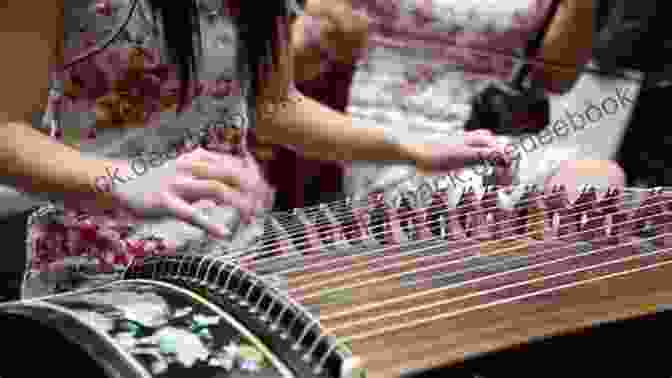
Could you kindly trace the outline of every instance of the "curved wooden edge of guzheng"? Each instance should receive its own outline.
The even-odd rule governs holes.
[[[191,255],[187,256],[154,256],[132,264],[124,275],[124,279],[147,279],[171,283],[189,289],[220,307],[244,325],[290,368],[297,378],[349,378],[353,375],[354,358],[348,350],[338,345],[336,339],[324,333],[318,320],[296,303],[268,284],[256,274],[230,259]]]
[[[500,351],[538,338],[566,334],[600,323],[634,318],[654,312],[660,306],[672,304],[672,233],[672,190],[668,188],[582,188],[576,201],[570,202],[563,187],[542,191],[534,187],[487,188],[479,199],[472,190],[466,190],[456,205],[447,203],[438,188],[423,202],[415,199],[410,206],[402,200],[392,205],[381,200],[381,193],[374,193],[361,203],[345,200],[287,212],[276,212],[267,218],[267,235],[261,245],[243,252],[252,257],[250,268],[261,277],[269,277],[279,272],[285,275],[285,289],[278,291],[281,297],[294,298],[300,311],[311,312],[324,332],[346,344],[358,363],[356,371],[377,378],[390,377],[432,367],[455,365],[473,356]],[[509,206],[491,205],[496,192],[510,193],[517,190],[524,192]],[[416,282],[429,281],[429,287],[410,287],[406,281],[387,279],[410,273],[414,273]],[[338,304],[325,302],[326,293],[347,289],[349,294]],[[428,258],[427,252],[417,253],[420,248],[442,256],[423,268],[417,263]],[[387,263],[381,268],[379,262],[394,257],[394,266]],[[485,226],[486,210],[493,227]],[[443,277],[449,280],[431,278],[432,271]],[[308,267],[301,270],[291,268],[302,264]],[[288,256],[282,264],[277,256]],[[348,258],[346,268],[338,264]]]

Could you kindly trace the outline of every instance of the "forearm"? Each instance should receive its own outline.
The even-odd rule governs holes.
[[[280,65],[267,86],[260,91],[257,133],[259,137],[275,144],[283,144],[297,146],[305,155],[323,160],[334,160],[387,161],[410,162],[419,160],[420,153],[414,144],[402,143],[400,139],[388,134],[380,125],[372,121],[354,121],[351,117],[331,109],[299,93],[291,83],[297,79],[295,73],[301,72],[302,68],[296,58],[296,53],[291,56],[285,53],[291,48],[283,51]],[[339,31],[352,31],[360,27],[340,26]],[[326,13],[334,9],[333,3],[323,3]],[[343,46],[360,46],[347,43]],[[299,39],[293,37],[293,45]],[[326,40],[331,41],[338,38],[330,39],[327,35]],[[309,7],[318,2],[311,2]],[[343,21],[348,17],[342,15]],[[347,42],[351,41],[343,37]]]
[[[94,201],[101,207],[111,207],[113,202],[110,192],[103,190],[96,190],[96,177],[106,175],[105,167],[111,163],[100,159],[83,157],[79,152],[49,138],[23,123],[9,123],[0,126],[0,176],[7,183],[29,193],[40,194],[49,193],[64,198]]]
[[[278,144],[286,144],[295,146],[308,156],[323,160],[368,161],[387,161],[412,162],[418,159],[419,153],[413,144],[403,142],[398,138],[389,134],[377,123],[370,121],[356,121],[344,114],[330,109],[313,100],[302,95],[296,91],[292,91],[291,97],[280,105],[276,104],[266,107],[267,111],[262,115],[258,123],[258,134]]]

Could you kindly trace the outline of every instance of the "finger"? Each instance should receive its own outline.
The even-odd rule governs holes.
[[[263,171],[259,163],[251,154],[247,156],[243,157],[243,162],[247,168],[253,170],[257,174],[259,182],[259,190],[256,192],[260,194],[264,197],[264,206],[271,207],[274,199],[275,191],[272,187],[260,173]]]
[[[246,165],[240,159],[230,156],[223,156],[218,156],[218,161],[211,163],[206,163],[201,161],[191,162],[191,171],[194,176],[200,179],[209,180],[215,180],[240,189],[242,191],[263,193],[271,189],[261,176],[257,167]]]
[[[453,147],[451,155],[451,163],[456,166],[452,168],[460,168],[466,166],[480,165],[501,166],[507,167],[506,166],[510,165],[510,161],[499,149],[493,148],[478,148],[466,146],[461,147]]]
[[[194,226],[204,230],[215,237],[222,238],[228,238],[232,233],[225,225],[218,224],[210,219],[201,212],[201,210],[189,204],[182,199],[175,196],[166,196],[164,199],[166,207],[172,211],[175,217]]]
[[[477,134],[471,133],[473,134],[467,134],[465,138],[464,143],[470,146],[477,147],[493,147],[498,144],[496,137],[490,134],[490,135],[479,133],[475,133]]]
[[[209,199],[213,200],[219,206],[225,205],[237,208],[241,213],[244,222],[249,223],[255,211],[261,206],[257,203],[261,202],[250,195],[245,195],[231,186],[212,180],[192,180],[179,184],[176,188],[183,198],[196,200]]]
[[[196,157],[196,159],[202,161],[211,163],[215,163],[219,161],[217,155],[206,149],[202,147],[198,147],[198,148],[191,152],[192,156]]]
[[[240,189],[242,185],[238,177],[227,173],[225,169],[219,168],[215,165],[211,163],[210,164],[202,161],[198,161],[196,162],[192,162],[190,166],[190,170],[193,176],[198,179],[213,181],[213,180],[227,186]]]
[[[204,151],[203,156],[213,160],[217,160],[214,165],[210,165],[206,166],[201,163],[196,163],[194,175],[200,178],[208,180],[218,180],[219,177],[225,177],[224,183],[233,186],[243,192],[256,193],[261,197],[262,202],[262,206],[269,207],[273,204],[274,192],[271,187],[261,175],[262,171],[257,162],[250,156],[240,158],[229,155],[219,154],[208,151]]]
[[[201,199],[196,202],[192,203],[192,206],[202,211],[210,209],[217,207],[217,203],[215,201],[208,199]]]

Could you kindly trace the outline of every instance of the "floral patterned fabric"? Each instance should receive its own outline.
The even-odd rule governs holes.
[[[240,143],[248,142],[241,138],[245,120],[246,106],[235,71],[235,38],[234,27],[221,0],[199,0],[204,49],[199,80],[191,89],[190,105],[178,116],[176,112],[179,85],[174,68],[167,64],[161,48],[162,42],[145,1],[141,0],[133,13],[127,26],[110,46],[65,70],[54,70],[50,100],[40,130],[65,143],[87,153],[147,162],[158,152],[173,158],[201,146],[223,152],[233,152]],[[52,294],[114,279],[132,259],[155,253],[185,253],[193,250],[216,252],[240,240],[212,241],[201,231],[178,221],[142,222],[121,218],[117,215],[95,216],[50,205],[40,209],[29,218],[27,243],[28,265],[22,296],[31,297]],[[64,51],[67,63],[96,49],[116,33],[127,18],[132,4],[131,0],[67,0],[66,5]],[[237,216],[231,208],[212,208],[211,216],[227,219]],[[268,160],[268,148],[257,142],[253,150],[259,160]],[[244,232],[237,237],[253,238],[250,233]],[[249,135],[251,143],[255,143],[253,135]]]
[[[379,121],[393,135],[443,138],[462,131],[471,111],[470,102],[474,95],[491,81],[510,79],[515,63],[507,55],[520,54],[530,38],[539,31],[550,6],[551,0],[409,0],[393,1],[379,0],[352,0],[356,9],[367,14],[372,22],[372,33],[367,56],[360,61],[351,90],[348,111],[356,118]],[[346,179],[346,192],[353,194],[360,192],[380,181],[394,181],[413,174],[413,167],[394,167],[354,163]],[[463,187],[482,185],[483,177],[469,169],[455,174],[464,179],[454,180],[452,185],[459,193]],[[535,174],[520,171],[525,176],[540,177],[537,166]],[[555,164],[541,168],[547,176]],[[523,155],[519,169],[524,170],[527,158]],[[510,138],[504,137],[502,141],[509,142]]]

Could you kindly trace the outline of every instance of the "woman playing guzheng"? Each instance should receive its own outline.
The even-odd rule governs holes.
[[[355,119],[376,120],[384,127],[406,132],[410,135],[445,137],[462,133],[469,120],[483,110],[473,106],[473,99],[489,87],[505,87],[519,67],[511,56],[520,56],[536,34],[542,34],[540,51],[529,58],[549,64],[530,64],[531,92],[564,93],[571,89],[582,66],[590,59],[593,33],[594,2],[581,0],[528,0],[506,1],[438,0],[405,0],[399,1],[349,0],[358,16],[369,19],[369,47],[356,72],[351,90],[348,110]],[[503,132],[500,141],[509,145],[517,161],[509,180],[527,184],[552,185],[564,184],[570,189],[584,184],[623,185],[623,172],[612,161],[592,160],[581,161],[571,149],[548,146],[543,161],[528,160],[519,141]],[[414,171],[412,167],[355,164],[347,181],[347,193],[359,193],[402,180]],[[470,168],[448,176],[445,182],[450,187],[478,186],[486,175]],[[403,191],[414,192],[423,180],[406,180]],[[524,128],[526,122],[512,123],[510,129]],[[342,4],[343,0],[321,0],[326,4]],[[550,127],[550,123],[541,123],[534,132]],[[400,191],[387,191],[392,197]],[[457,196],[462,190],[453,190]]]
[[[372,160],[412,162],[426,170],[449,170],[477,163],[482,157],[495,153],[505,155],[504,147],[485,133],[474,132],[451,144],[408,141],[382,131],[374,121],[356,121],[306,98],[294,89],[290,21],[297,10],[296,4],[279,0],[249,1],[193,0],[168,1],[146,0],[69,0],[36,3],[8,0],[0,11],[0,43],[7,51],[1,65],[2,97],[1,176],[10,184],[26,192],[49,197],[50,204],[37,210],[28,220],[28,264],[22,296],[41,296],[102,283],[117,277],[133,259],[153,254],[208,253],[245,240],[255,229],[252,215],[271,206],[272,192],[265,180],[263,167],[258,163],[268,143],[293,145],[307,155],[336,160]],[[32,126],[33,119],[45,110],[43,121]]]

